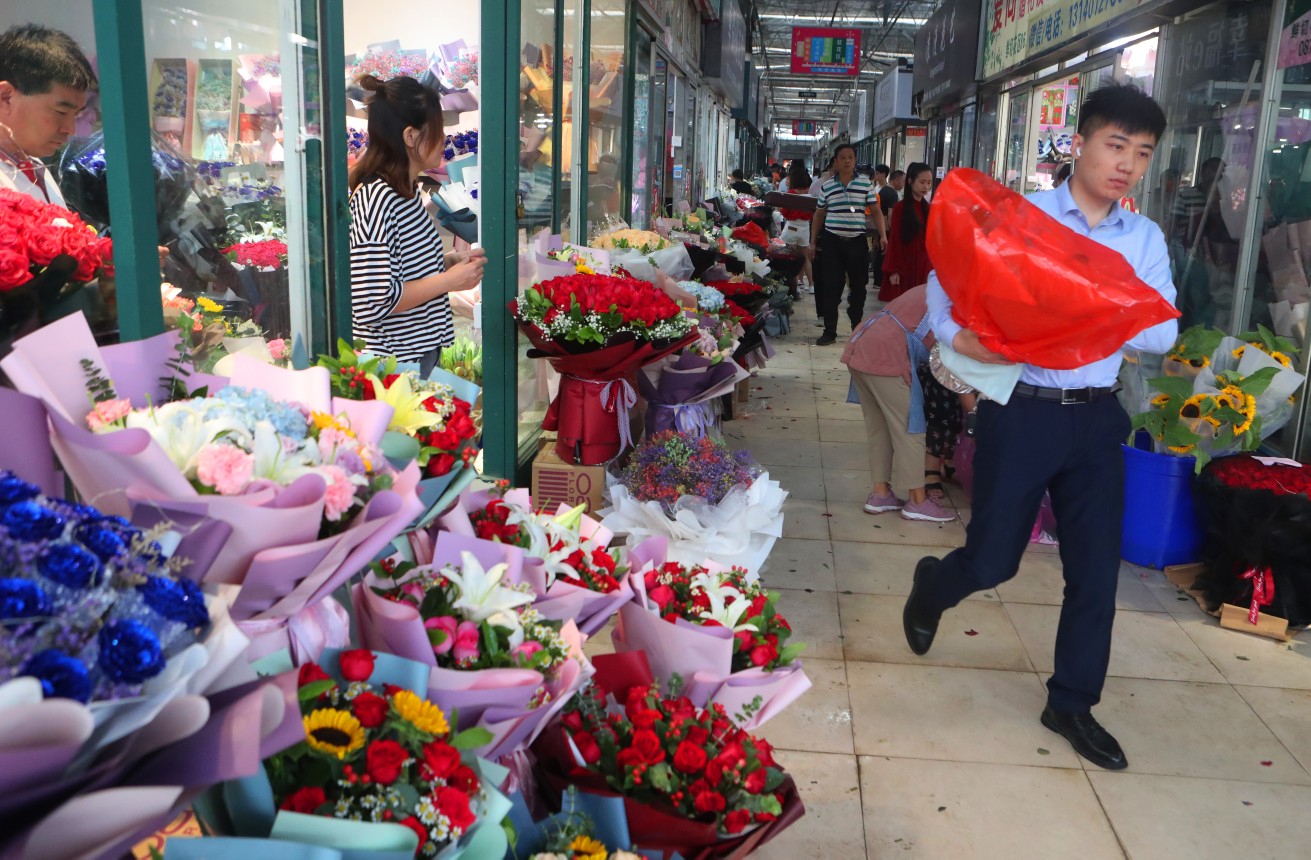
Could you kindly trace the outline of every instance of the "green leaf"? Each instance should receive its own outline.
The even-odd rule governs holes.
[[[1274,367],[1266,367],[1244,378],[1240,386],[1244,392],[1257,396],[1263,394],[1269,387],[1274,378],[1278,375],[1282,368]]]
[[[1181,447],[1196,444],[1200,439],[1199,435],[1181,423],[1175,423],[1165,428],[1163,441],[1166,446]]]
[[[660,763],[649,768],[645,775],[651,786],[662,792],[669,792],[672,787],[672,773],[668,764],[664,763]]]
[[[806,643],[795,643],[787,646],[781,650],[778,660],[780,666],[786,666],[791,664],[803,652],[806,647]]]
[[[299,688],[298,695],[300,703],[307,703],[315,701],[322,695],[330,691],[336,687],[336,683],[331,680],[321,680],[307,684]]]
[[[1191,380],[1180,377],[1159,377],[1148,380],[1149,385],[1173,398],[1187,399],[1193,392],[1193,384]]]
[[[1194,452],[1195,462],[1195,474],[1200,475],[1206,465],[1212,459],[1209,453],[1199,448]]]
[[[460,732],[450,737],[447,742],[454,748],[464,750],[474,749],[491,743],[493,736],[488,730],[480,727],[474,727]]]

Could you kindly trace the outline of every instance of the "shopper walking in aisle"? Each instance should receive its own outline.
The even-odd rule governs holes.
[[[797,210],[781,209],[781,213],[785,220],[785,225],[782,236],[784,242],[803,258],[799,287],[809,290],[813,288],[814,278],[812,268],[810,248],[811,240],[811,213]],[[810,191],[813,181],[802,159],[793,159],[790,164],[788,176],[784,180],[782,191],[805,196]]]
[[[1049,490],[1057,523],[1065,585],[1043,725],[1067,738],[1081,756],[1106,769],[1124,769],[1128,761],[1118,742],[1090,715],[1101,696],[1109,659],[1119,568],[1124,485],[1121,444],[1131,432],[1129,419],[1113,394],[1122,356],[1118,353],[1078,369],[1060,371],[1025,364],[1008,404],[985,400],[978,405],[973,510],[966,545],[941,559],[926,557],[915,567],[913,588],[904,608],[903,629],[913,652],[923,655],[931,648],[942,614],[973,593],[991,588],[1015,576],[1045,492]],[[1166,244],[1160,229],[1145,217],[1123,210],[1117,202],[1143,177],[1167,123],[1159,104],[1133,86],[1113,84],[1094,91],[1082,105],[1074,147],[1076,169],[1063,187],[1032,195],[1029,199],[1063,226],[1123,254],[1140,278],[1172,303],[1175,298]],[[934,334],[961,354],[986,363],[1007,363],[952,319],[952,305],[935,276],[929,276],[928,299]],[[1173,320],[1146,329],[1125,345],[1150,352],[1165,353],[1177,338],[1178,324]]]
[[[455,341],[449,293],[472,289],[480,282],[487,257],[482,250],[444,253],[440,236],[420,197],[417,181],[422,172],[442,166],[444,138],[442,111],[439,95],[410,77],[396,77],[385,82],[366,74],[358,83],[372,94],[368,104],[369,147],[353,169],[349,179],[351,289],[353,333],[373,352],[419,363],[424,377],[436,365],[441,349]]]
[[[931,268],[926,245],[926,232],[930,209],[927,197],[932,188],[933,170],[925,163],[912,163],[906,171],[909,183],[907,197],[894,205],[891,211],[889,235],[883,267],[883,281],[879,293],[879,299],[887,303],[912,287],[926,282]]]
[[[866,210],[872,211],[879,247],[886,249],[887,235],[876,191],[868,178],[856,174],[856,150],[851,144],[841,144],[835,152],[835,175],[821,185],[817,210],[812,220],[811,245],[815,258],[817,301],[824,327],[823,333],[815,344],[822,346],[836,343],[838,313],[845,285],[849,284],[848,315],[853,331],[863,317],[869,271],[869,244],[867,240]]]
[[[842,362],[847,365],[863,411],[873,485],[864,506],[865,513],[876,514],[899,510],[903,519],[936,522],[954,521],[955,515],[927,496],[921,469],[924,461],[926,427],[924,393],[916,368],[927,367],[934,340],[929,325],[925,286],[921,284],[863,321],[854,331],[842,355]]]

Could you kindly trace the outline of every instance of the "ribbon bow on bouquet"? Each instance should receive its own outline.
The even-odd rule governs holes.
[[[1252,597],[1249,610],[1249,622],[1254,625],[1258,624],[1261,606],[1268,606],[1274,601],[1275,585],[1271,569],[1269,566],[1262,568],[1253,567],[1241,574],[1241,578],[1252,581]]]

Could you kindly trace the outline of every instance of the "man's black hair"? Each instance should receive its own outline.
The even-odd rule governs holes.
[[[744,179],[744,172],[740,169],[734,169],[731,173],[732,178],[739,180]]]
[[[850,143],[843,143],[836,147],[833,154],[835,158],[839,154],[844,150],[850,150],[854,153],[856,153],[856,147]]]
[[[0,80],[8,81],[20,92],[26,95],[37,95],[49,92],[54,84],[59,84],[80,91],[94,90],[98,88],[97,78],[88,59],[74,40],[64,32],[31,24],[13,26],[0,35]]]
[[[905,171],[899,169],[892,172],[889,176],[889,181],[894,180],[905,176]]]
[[[1114,126],[1129,134],[1151,134],[1158,142],[1165,132],[1167,121],[1163,110],[1156,101],[1141,90],[1129,84],[1113,83],[1097,88],[1083,102],[1079,113],[1078,133],[1086,138],[1107,126]]]
[[[888,165],[884,164],[877,164],[874,169],[875,173],[881,173],[885,175],[885,176],[891,174],[891,169]]]

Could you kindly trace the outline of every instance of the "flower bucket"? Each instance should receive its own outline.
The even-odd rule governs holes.
[[[1134,564],[1160,569],[1168,565],[1194,562],[1199,558],[1203,536],[1194,502],[1195,462],[1192,457],[1177,457],[1123,446],[1125,469],[1125,499],[1122,530],[1122,558]]]

